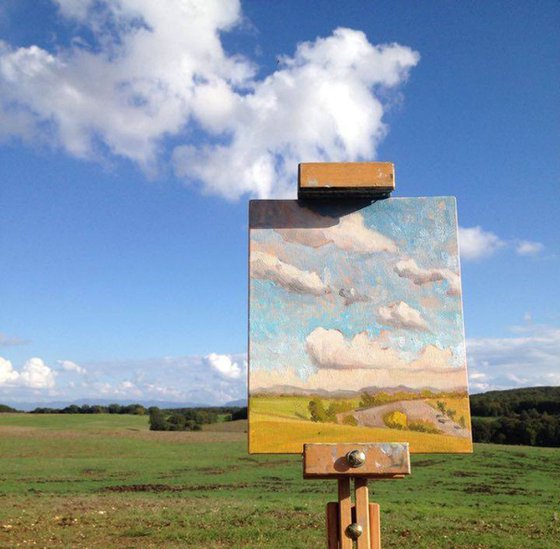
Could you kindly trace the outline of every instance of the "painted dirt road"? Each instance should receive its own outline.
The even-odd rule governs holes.
[[[434,408],[424,400],[411,400],[407,401],[399,401],[379,406],[341,413],[337,415],[337,421],[342,424],[344,417],[351,415],[356,419],[358,425],[368,427],[387,427],[383,419],[386,414],[396,411],[406,414],[408,421],[415,421],[419,420],[428,421],[443,434],[464,438],[470,438],[470,432],[467,428],[463,428],[458,424],[442,413]]]

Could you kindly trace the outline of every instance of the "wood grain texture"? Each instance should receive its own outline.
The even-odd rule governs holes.
[[[354,444],[342,443],[338,444],[318,443],[317,444],[304,444],[304,470],[303,474],[304,478],[336,478],[353,477],[376,478],[400,478],[404,475],[410,474],[410,461],[408,443],[358,443]],[[356,449],[363,451],[366,457],[365,464],[358,468],[351,468],[346,460],[346,453]]]
[[[346,530],[352,520],[351,514],[352,512],[352,506],[350,486],[350,479],[348,478],[338,479],[338,523],[340,535],[340,549],[352,549],[353,543],[351,539],[346,534]]]
[[[371,546],[371,549],[381,549],[381,541],[380,518],[380,508],[379,504],[373,503],[369,503],[369,514],[370,534],[371,538],[370,542]]]
[[[339,549],[338,520],[338,502],[328,502],[326,508],[327,536],[327,545],[328,549]]]
[[[369,515],[369,506],[368,479],[361,477],[357,477],[355,480],[355,506],[356,522],[363,527],[363,533],[357,540],[357,549],[370,549],[370,538]]]
[[[308,198],[330,196],[386,196],[395,189],[395,181],[394,164],[386,162],[354,162],[350,163],[303,163],[299,165],[298,178],[298,198]]]
[[[327,544],[328,549],[339,549],[338,502],[329,502],[326,507],[327,531]],[[369,517],[369,529],[370,537],[369,541],[370,545],[365,547],[368,549],[381,549],[380,514],[380,508],[379,504],[373,503],[369,503],[368,507]],[[352,508],[352,517],[356,516],[356,509],[354,505]]]

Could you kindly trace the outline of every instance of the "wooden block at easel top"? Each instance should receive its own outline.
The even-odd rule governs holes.
[[[369,198],[380,198],[387,197],[395,188],[394,164],[386,162],[350,162],[348,163],[305,163],[299,164],[298,182],[298,199],[342,197]]]
[[[304,444],[304,478],[332,478],[359,477],[375,479],[398,478],[410,474],[410,461],[408,443],[338,443],[332,444],[324,443]],[[355,450],[363,453],[365,458],[363,464],[353,467],[347,458],[348,454]]]

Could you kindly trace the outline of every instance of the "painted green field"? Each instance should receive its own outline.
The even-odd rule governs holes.
[[[0,414],[0,547],[100,547],[284,548],[320,548],[324,546],[324,503],[337,499],[334,481],[302,481],[301,458],[294,456],[247,456],[243,423],[221,424],[219,429],[190,433],[148,432],[146,417],[107,415],[44,416]],[[376,483],[371,498],[382,505],[382,533],[385,548],[516,548],[555,549],[560,547],[560,449],[476,445],[474,455],[413,455],[413,475],[409,479]]]

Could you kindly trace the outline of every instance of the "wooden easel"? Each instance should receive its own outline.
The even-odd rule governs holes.
[[[396,479],[411,474],[408,443],[357,443],[353,444],[304,444],[304,479],[338,479],[338,502],[328,503],[326,509],[328,549],[352,549],[355,543],[356,549],[381,549],[380,522],[380,509],[378,504],[369,503],[368,479]],[[359,163],[307,163],[299,165],[298,182],[298,199],[344,199],[363,198],[380,199],[387,198],[395,188],[394,167],[392,163],[363,162]],[[351,483],[352,479],[354,483],[354,506],[351,497]]]
[[[327,503],[326,512],[328,549],[352,549],[355,541],[357,549],[381,549],[380,522],[380,509],[378,504],[369,503],[368,479],[398,479],[410,474],[410,464],[408,443],[387,443],[325,444],[304,444],[304,479],[338,479],[338,502]],[[355,496],[353,506],[351,498],[351,480],[354,480]]]

